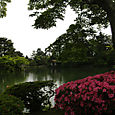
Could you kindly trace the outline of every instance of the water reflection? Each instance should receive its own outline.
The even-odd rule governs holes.
[[[32,81],[30,82],[37,81],[37,79],[34,74],[30,72],[28,75],[28,76],[25,81],[25,82],[29,82]]]
[[[27,79],[25,78],[29,76],[26,74],[24,73],[26,72],[10,72],[4,71],[0,71],[0,92],[3,92],[6,88],[8,86],[14,85],[14,84],[22,82]]]
[[[26,80],[23,82],[36,81],[42,81],[53,80],[57,85],[58,86],[62,85],[62,84],[70,81],[74,81],[78,79],[81,79],[90,75],[91,76],[95,75],[96,74],[102,73],[112,70],[111,68],[103,68],[105,67],[101,68],[103,67],[97,68],[87,67],[83,66],[85,67],[71,68],[40,68],[36,67],[28,68],[30,69],[26,72],[28,72],[28,76]]]
[[[61,74],[60,69],[56,68],[55,69],[53,68],[40,68],[36,67],[34,68],[30,68],[27,79],[26,78],[25,82],[34,81],[42,81],[53,80],[58,86],[62,85],[65,81],[64,80],[64,76]]]
[[[81,79],[90,75],[92,76],[93,75],[106,72],[112,70],[109,68],[99,68],[85,67],[69,68],[49,68],[43,67],[45,68],[34,67],[30,67],[32,68],[29,68],[25,71],[21,72],[17,72],[9,73],[11,72],[0,71],[0,92],[4,91],[4,89],[8,86],[9,86],[19,83],[23,82],[36,81],[41,81],[52,80],[57,84],[57,88],[58,87],[64,83],[71,81],[78,80],[76,79]]]

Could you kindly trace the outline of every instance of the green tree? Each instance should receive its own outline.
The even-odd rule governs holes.
[[[77,19],[75,24],[70,25],[69,29],[66,32],[66,33],[57,38],[55,42],[52,44],[45,50],[47,55],[49,55],[51,60],[54,59],[62,62],[63,63],[69,63],[67,62],[74,63],[78,63],[78,64],[82,63],[86,63],[88,59],[87,60],[89,50],[88,48],[89,44],[87,38],[94,38],[96,35],[96,31],[95,31],[92,29],[94,28],[89,25],[90,21],[86,19],[84,19],[83,20],[82,15],[83,14],[79,15]]]
[[[18,56],[23,57],[23,53],[22,53],[19,51],[15,51],[15,49],[11,40],[9,40],[6,38],[5,37],[1,37],[0,40],[0,56],[9,55],[13,57],[14,57]]]
[[[7,40],[9,39],[2,37],[4,38],[0,38],[0,56],[9,55],[13,55],[15,50],[15,47],[14,49],[13,44],[11,40]]]
[[[22,55],[24,54],[19,51],[15,51],[14,54],[14,56],[25,57]]]
[[[42,48],[38,48],[37,51],[33,51],[32,55],[32,59],[30,64],[33,65],[42,65],[46,64],[46,59],[47,61],[45,53],[40,49]]]
[[[89,25],[89,21],[88,21],[85,19],[78,18],[78,19],[75,24],[70,25],[70,26],[66,33],[57,38],[55,42],[51,44],[50,45],[50,46],[46,48],[46,54],[51,58],[49,58],[50,60],[54,59],[62,63],[66,63],[81,64],[91,63],[90,60],[93,59],[93,63],[95,64],[96,62],[98,65],[107,63],[107,59],[106,58],[107,54],[109,54],[109,50],[110,52],[112,48],[112,44],[111,37],[101,32],[98,35],[97,32],[93,30],[93,28]],[[87,27],[89,28],[86,28]]]
[[[6,55],[1,57],[0,58],[0,69],[4,69],[8,71],[21,70],[25,68],[23,67],[29,64],[29,61],[23,57],[18,57],[20,56],[15,57],[11,57],[11,56]]]
[[[112,49],[113,51],[112,45],[111,36],[105,35],[100,32],[99,35],[98,34],[95,38],[91,39],[88,40],[89,44],[88,47],[90,54],[90,58],[91,56],[93,60],[93,64],[100,65],[105,65],[109,64],[110,66],[109,62],[110,64],[110,60],[108,61],[109,56],[110,57]]]
[[[6,15],[7,7],[6,9],[7,3],[11,2],[11,0],[0,0],[0,18],[2,18],[6,16]]]
[[[42,52],[41,48],[38,48],[36,52],[36,55],[39,56],[44,56],[45,55],[43,51]]]
[[[109,23],[107,22],[110,22],[112,33],[112,39],[114,50],[115,48],[115,13],[115,0],[29,0],[29,10],[34,10],[33,14],[30,15],[32,16],[36,16],[36,18],[35,22],[33,26],[37,29],[38,28],[48,29],[53,26],[56,26],[57,19],[61,19],[62,20],[64,19],[64,15],[66,7],[69,6],[74,10],[77,15],[76,16],[76,21],[79,14],[82,14],[82,17],[90,20],[90,26],[92,26],[96,24],[100,25],[104,27],[107,27]]]
[[[14,62],[15,60],[14,68],[17,70],[23,70],[25,66],[29,65],[29,63],[28,59],[25,59],[27,58],[16,56],[18,57],[13,57]]]

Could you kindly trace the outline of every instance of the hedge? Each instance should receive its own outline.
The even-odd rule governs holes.
[[[34,82],[27,82],[18,84],[8,88],[6,90],[4,93],[5,94],[13,95],[19,98],[23,101],[24,101],[24,102],[26,109],[28,109],[30,112],[41,111],[47,106],[49,106],[50,109],[51,105],[50,99],[53,95],[54,97],[54,89],[55,85],[54,85],[53,81],[36,81]]]
[[[16,97],[11,95],[5,95],[1,94],[0,97],[0,115],[23,115],[24,105],[22,101]]]

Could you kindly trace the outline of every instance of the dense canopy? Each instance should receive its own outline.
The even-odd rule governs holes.
[[[91,26],[97,24],[100,26],[107,27],[109,23],[107,22],[110,22],[112,33],[112,38],[114,49],[115,47],[115,12],[115,1],[113,0],[30,0],[29,3],[29,10],[33,10],[34,12],[29,16],[36,16],[36,18],[35,22],[33,26],[37,29],[39,28],[48,29],[51,27],[56,26],[57,19],[59,19],[63,20],[64,18],[64,14],[66,10],[66,7],[69,6],[75,11],[76,15],[76,21],[79,14],[80,15],[84,18],[89,20]]]

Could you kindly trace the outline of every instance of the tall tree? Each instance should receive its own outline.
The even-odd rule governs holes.
[[[35,22],[33,26],[37,29],[38,28],[48,29],[53,26],[56,26],[57,19],[61,19],[62,20],[64,19],[64,15],[66,7],[69,6],[75,11],[77,15],[76,16],[76,21],[79,14],[82,14],[83,19],[84,18],[88,18],[90,21],[90,25],[93,26],[95,24],[102,25],[100,26],[106,27],[108,26],[108,22],[110,22],[112,33],[112,39],[114,50],[115,48],[115,14],[115,0],[30,0],[29,3],[29,10],[34,10],[33,14],[29,15],[32,16],[36,16],[36,18]]]
[[[14,54],[14,56],[25,57],[22,55],[24,54],[19,51],[15,51]]]
[[[2,18],[6,16],[6,15],[7,7],[6,9],[7,3],[11,2],[11,0],[0,0],[0,18]]]
[[[9,55],[13,57],[14,57],[18,56],[23,57],[23,53],[22,53],[19,51],[15,51],[15,49],[13,45],[12,41],[4,37],[0,37],[0,57],[4,56],[5,55]]]
[[[1,39],[0,37],[0,56],[9,55],[13,55],[13,54],[15,50],[15,47],[14,49],[12,41],[7,39],[7,38],[2,37]]]
[[[31,57],[34,63],[31,65],[42,65],[46,63],[46,57],[45,53],[40,49],[42,48],[39,48],[35,51],[33,51],[31,56],[33,57]]]

